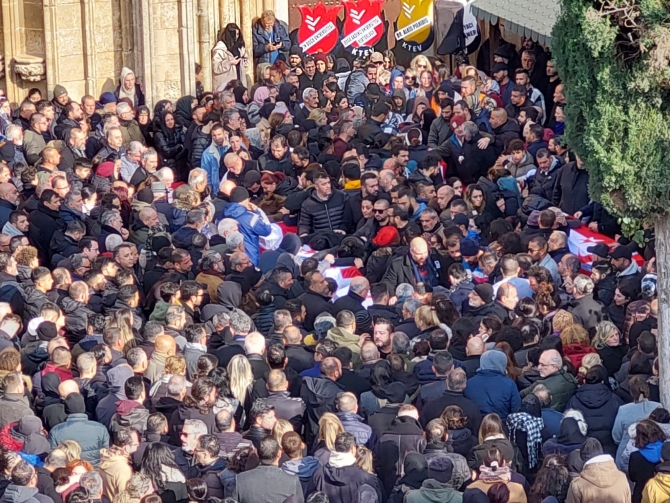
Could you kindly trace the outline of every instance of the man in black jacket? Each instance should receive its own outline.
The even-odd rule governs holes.
[[[377,103],[373,107],[368,120],[358,128],[357,138],[367,145],[369,146],[373,144],[375,138],[378,134],[383,132],[382,127],[381,127],[388,116],[389,110],[388,106],[384,103]]]
[[[320,371],[321,375],[317,378],[308,377],[304,377],[301,389],[300,396],[306,405],[305,428],[305,438],[308,445],[312,445],[317,436],[319,428],[319,419],[326,412],[334,412],[336,397],[343,389],[336,383],[342,373],[342,369],[339,359],[332,357],[327,357],[321,362]]]
[[[319,232],[335,232],[345,235],[344,224],[344,213],[346,198],[342,192],[337,190],[332,190],[330,178],[325,171],[319,171],[314,176],[314,180],[315,188],[307,199],[302,203],[301,212],[298,228],[298,234],[302,237]]]
[[[32,244],[38,249],[40,262],[42,264],[49,264],[50,251],[49,247],[53,236],[56,230],[65,231],[65,225],[59,213],[62,200],[54,190],[48,189],[42,193],[37,211],[30,213],[29,218],[30,225],[29,230],[29,238]]]
[[[306,330],[314,330],[314,322],[319,315],[324,312],[334,315],[334,307],[328,296],[329,289],[328,284],[323,274],[317,271],[313,271],[305,275],[305,293],[301,295],[298,299],[302,301],[306,311],[304,323]]]
[[[468,121],[463,124],[464,139],[463,148],[463,162],[459,167],[459,173],[464,184],[468,184],[473,183],[481,177],[486,176],[489,169],[495,164],[497,157],[494,146],[489,144],[484,150],[478,144],[482,137],[477,125],[473,122]]]
[[[411,241],[408,253],[392,260],[382,280],[393,292],[400,283],[408,283],[415,288],[418,283],[423,283],[427,290],[439,285],[445,286],[449,284],[446,272],[452,261],[450,258],[435,253],[431,254],[427,242],[420,236]]]
[[[521,130],[517,122],[508,119],[508,114],[504,108],[497,108],[491,112],[490,123],[493,128],[494,140],[494,147],[496,156],[500,156],[505,150],[510,141],[517,139],[521,139]]]
[[[295,431],[301,431],[306,407],[302,399],[298,397],[291,397],[288,390],[289,383],[283,370],[275,369],[269,372],[267,376],[267,390],[269,395],[266,400],[269,406],[274,407],[277,418],[287,420],[292,424]]]

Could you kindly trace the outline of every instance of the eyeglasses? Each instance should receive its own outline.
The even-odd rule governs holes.
[[[405,79],[408,80],[416,80],[416,77],[412,76],[405,75]]]
[[[380,62],[375,62],[376,65],[382,65],[385,63],[382,61]]]
[[[380,209],[373,209],[374,213],[377,214],[382,214],[386,211],[388,210]]]

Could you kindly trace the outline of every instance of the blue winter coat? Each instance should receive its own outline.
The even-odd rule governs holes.
[[[109,435],[107,429],[101,424],[97,422],[88,420],[87,414],[81,413],[75,413],[69,415],[64,423],[59,424],[53,428],[50,433],[50,440],[51,448],[53,449],[65,440],[75,440],[80,446],[82,450],[81,459],[88,461],[96,468],[100,462],[100,450],[109,448]]]
[[[270,34],[266,31],[259,20],[253,27],[252,35],[253,41],[253,55],[256,60],[256,65],[260,63],[274,63],[271,60],[271,53],[267,50],[266,45],[272,42],[279,40],[283,43],[278,52],[278,56],[283,55],[283,60],[288,61],[288,54],[291,44],[286,24],[282,21],[276,20],[274,24],[272,34],[275,40],[271,40]]]
[[[263,237],[268,236],[271,232],[271,225],[263,220],[259,210],[253,212],[249,211],[243,206],[238,203],[230,203],[224,207],[223,213],[225,218],[231,218],[237,220],[239,231],[243,234],[244,238],[245,250],[254,266],[258,266],[260,258],[259,241],[259,237]]]
[[[516,384],[502,373],[495,370],[479,370],[474,377],[468,380],[466,388],[464,392],[465,397],[475,402],[480,408],[482,415],[492,413],[496,413],[504,422],[509,414],[517,411],[521,403],[521,399]]]

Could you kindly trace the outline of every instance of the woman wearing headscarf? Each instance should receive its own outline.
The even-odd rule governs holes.
[[[525,473],[535,473],[541,465],[542,458],[541,454],[543,442],[551,438],[551,434],[545,426],[542,418],[541,405],[539,400],[536,396],[531,394],[524,398],[518,412],[509,415],[507,419],[510,440],[517,445],[521,454],[523,460]]]
[[[410,491],[420,489],[423,483],[428,477],[428,464],[423,454],[415,452],[408,453],[403,462],[404,474],[396,483],[389,497],[389,503],[403,503],[406,494]]]
[[[152,133],[152,125],[151,116],[149,108],[145,106],[137,107],[136,114],[136,119],[143,136],[148,147],[154,145]]]
[[[161,160],[160,165],[176,168],[179,161],[185,156],[184,143],[184,127],[178,124],[175,116],[176,114],[169,111],[163,111],[160,116],[159,129],[155,132],[154,137],[156,148]]]
[[[542,447],[542,453],[546,456],[553,454],[560,454],[567,457],[572,451],[579,449],[586,438],[585,434],[580,430],[580,425],[576,419],[572,417],[567,417],[562,420],[558,436],[554,438],[547,440]]]
[[[188,95],[180,98],[176,103],[174,111],[174,117],[178,125],[188,129],[193,121],[192,114],[193,108],[197,102],[195,97]]]
[[[262,86],[257,88],[253,95],[253,100],[248,105],[248,116],[250,123],[254,126],[258,124],[261,119],[260,113],[260,108],[265,104],[266,100],[270,100],[270,92],[269,88],[265,86]]]
[[[286,106],[291,115],[294,115],[296,110],[296,106],[298,103],[298,88],[294,85],[287,83],[281,85],[279,89],[279,94],[277,98],[277,102],[283,102]]]
[[[242,37],[240,35],[240,30],[235,24],[231,23],[218,33],[218,41],[212,52],[212,88],[216,91],[222,91],[231,80],[240,79],[243,74],[241,67],[246,62],[248,65],[248,59],[246,59],[246,51]]]
[[[136,81],[136,77],[133,70],[124,66],[121,71],[120,82],[114,93],[116,97],[120,100],[124,98],[127,98],[131,100],[133,108],[145,105],[145,98],[140,85]]]
[[[241,118],[245,121],[247,129],[252,127],[247,110],[247,105],[249,101],[249,94],[247,88],[243,86],[237,86],[233,89],[233,93],[235,97],[236,105],[235,103],[236,109],[239,111]]]

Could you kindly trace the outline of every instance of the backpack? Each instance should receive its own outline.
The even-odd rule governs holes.
[[[344,91],[347,98],[350,103],[353,103],[356,97],[361,94],[364,93],[369,82],[366,75],[361,69],[352,71],[346,81]]]

